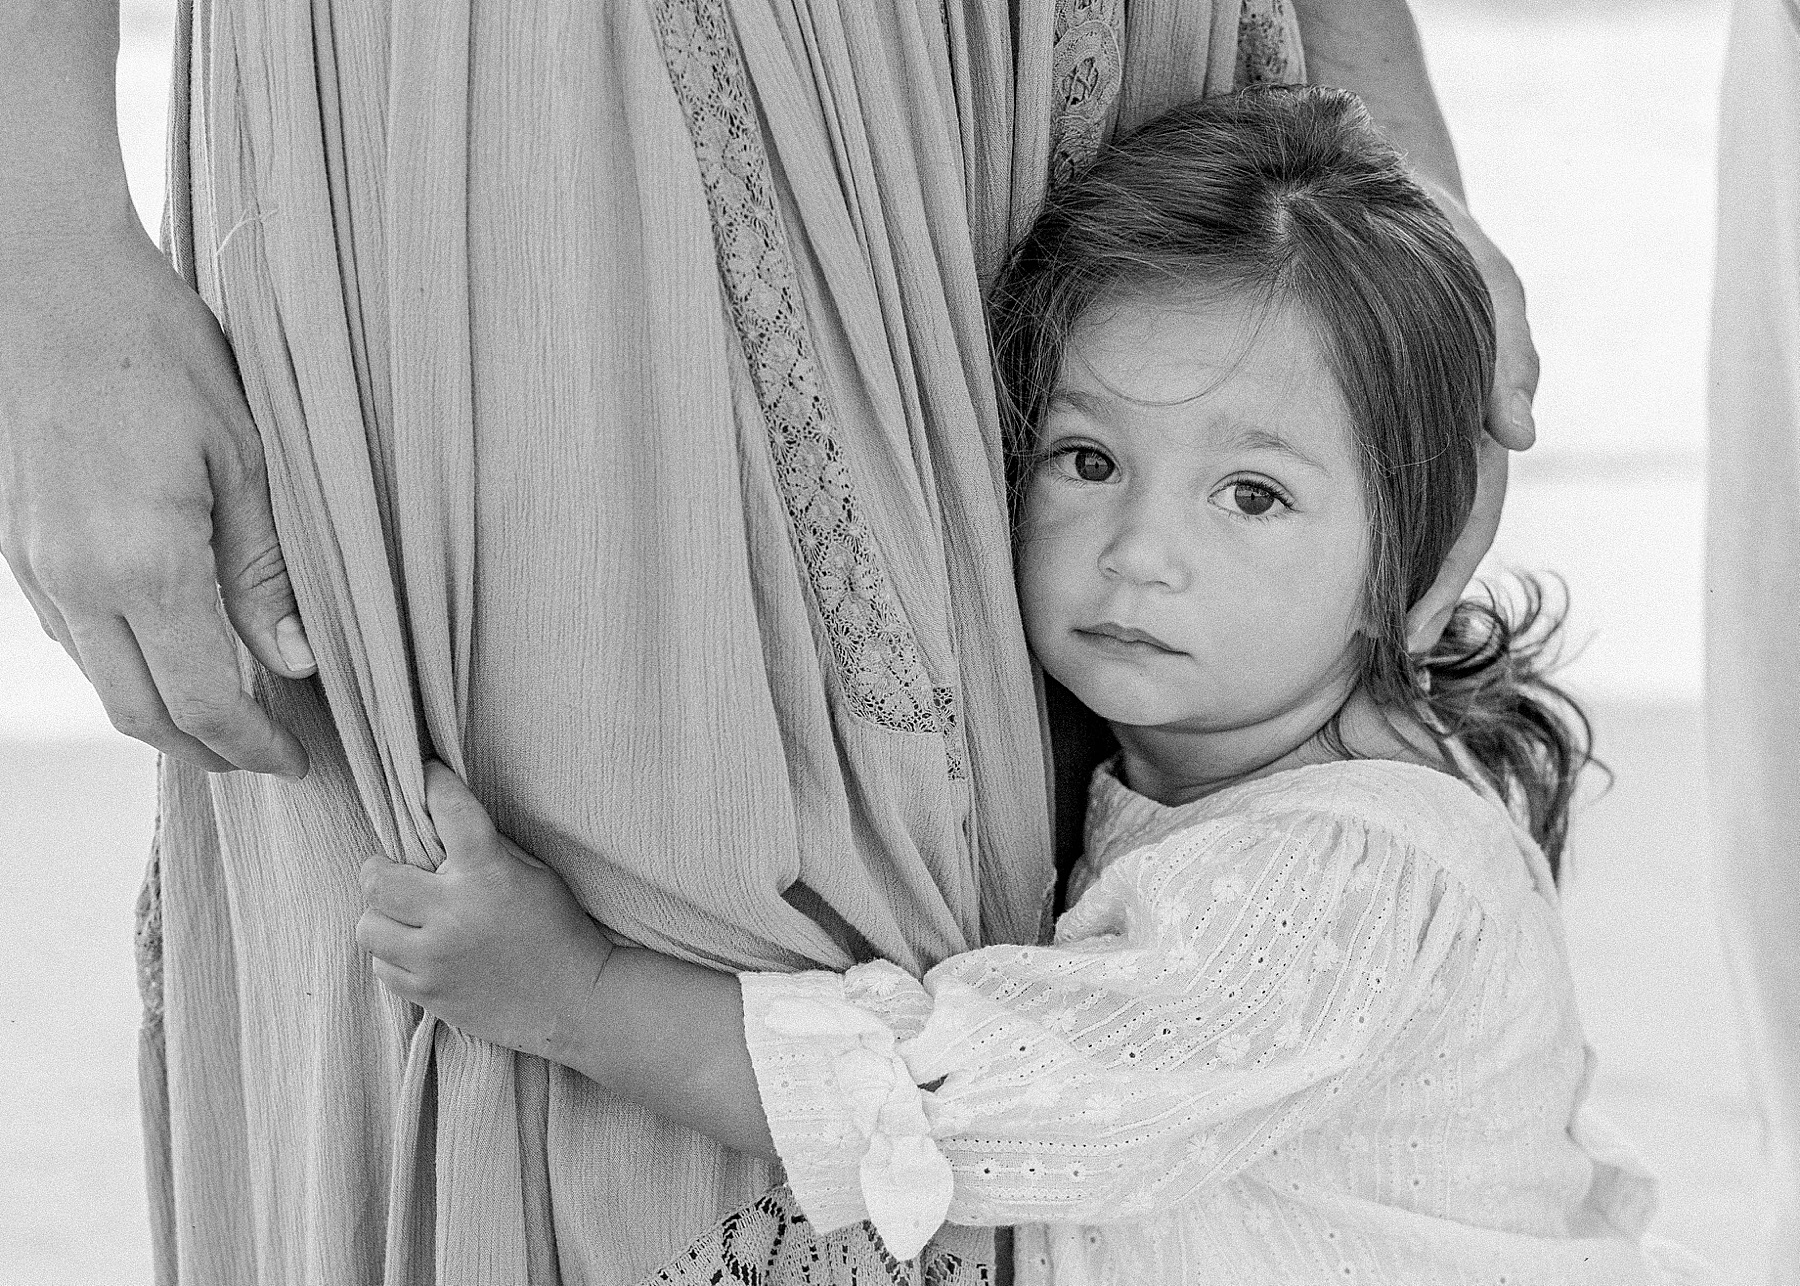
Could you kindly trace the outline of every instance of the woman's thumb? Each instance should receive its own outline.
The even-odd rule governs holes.
[[[316,662],[302,625],[273,520],[265,472],[259,466],[240,471],[236,482],[220,482],[220,474],[233,471],[215,470],[212,522],[215,569],[227,617],[247,648],[271,671],[292,678],[304,678],[316,672]]]

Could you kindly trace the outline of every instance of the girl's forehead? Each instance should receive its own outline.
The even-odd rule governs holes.
[[[1311,318],[1292,304],[1267,305],[1226,296],[1192,300],[1133,299],[1092,308],[1075,326],[1065,347],[1049,410],[1071,412],[1118,429],[1151,428],[1214,439],[1227,433],[1234,439],[1263,435],[1288,442],[1303,456],[1342,456],[1352,451],[1353,422]]]

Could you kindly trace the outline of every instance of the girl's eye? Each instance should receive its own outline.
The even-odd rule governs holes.
[[[1267,516],[1277,505],[1286,503],[1282,497],[1269,486],[1248,480],[1241,480],[1232,484],[1230,491],[1230,506],[1244,516],[1255,517]]]
[[[1108,481],[1115,471],[1116,465],[1102,452],[1092,448],[1076,447],[1063,452],[1074,475],[1082,481],[1093,482]]]

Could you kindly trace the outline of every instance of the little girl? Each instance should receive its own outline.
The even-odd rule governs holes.
[[[500,838],[455,776],[434,765],[429,795],[448,859],[436,874],[377,860],[364,871],[371,906],[358,931],[384,982],[468,1033],[560,1061],[675,1121],[781,1162],[802,1210],[821,1232],[869,1218],[895,1257],[911,1258],[943,1223],[1015,1225],[1018,1280],[1049,1283],[1639,1283],[1690,1279],[1679,1254],[1644,1245],[1652,1184],[1583,1114],[1592,1068],[1576,1013],[1552,880],[1586,747],[1585,722],[1534,671],[1542,639],[1495,608],[1465,601],[1428,657],[1406,653],[1406,611],[1427,590],[1470,509],[1494,346],[1489,298],[1461,244],[1350,95],[1318,89],[1256,92],[1179,108],[1112,149],[1060,191],[1013,255],[992,299],[999,362],[1012,401],[1020,592],[1030,642],[1045,670],[1111,726],[1121,749],[1092,779],[1085,849],[1052,945],[990,947],[944,961],[920,980],[880,960],[837,973],[724,975],[609,941],[552,873]]]

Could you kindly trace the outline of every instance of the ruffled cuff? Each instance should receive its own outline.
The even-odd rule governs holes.
[[[796,974],[742,973],[746,1039],[771,1132],[799,1205],[821,1233],[869,1218],[891,1254],[902,1260],[914,1258],[945,1219],[953,1190],[952,1169],[932,1138],[922,1093],[898,1052],[895,1030],[876,1014],[849,999],[843,974],[813,972]],[[879,1000],[901,997],[904,987],[889,988],[878,978],[859,977],[850,990],[860,998]],[[864,975],[876,966],[862,966],[852,974]],[[885,965],[910,983],[904,972]]]

